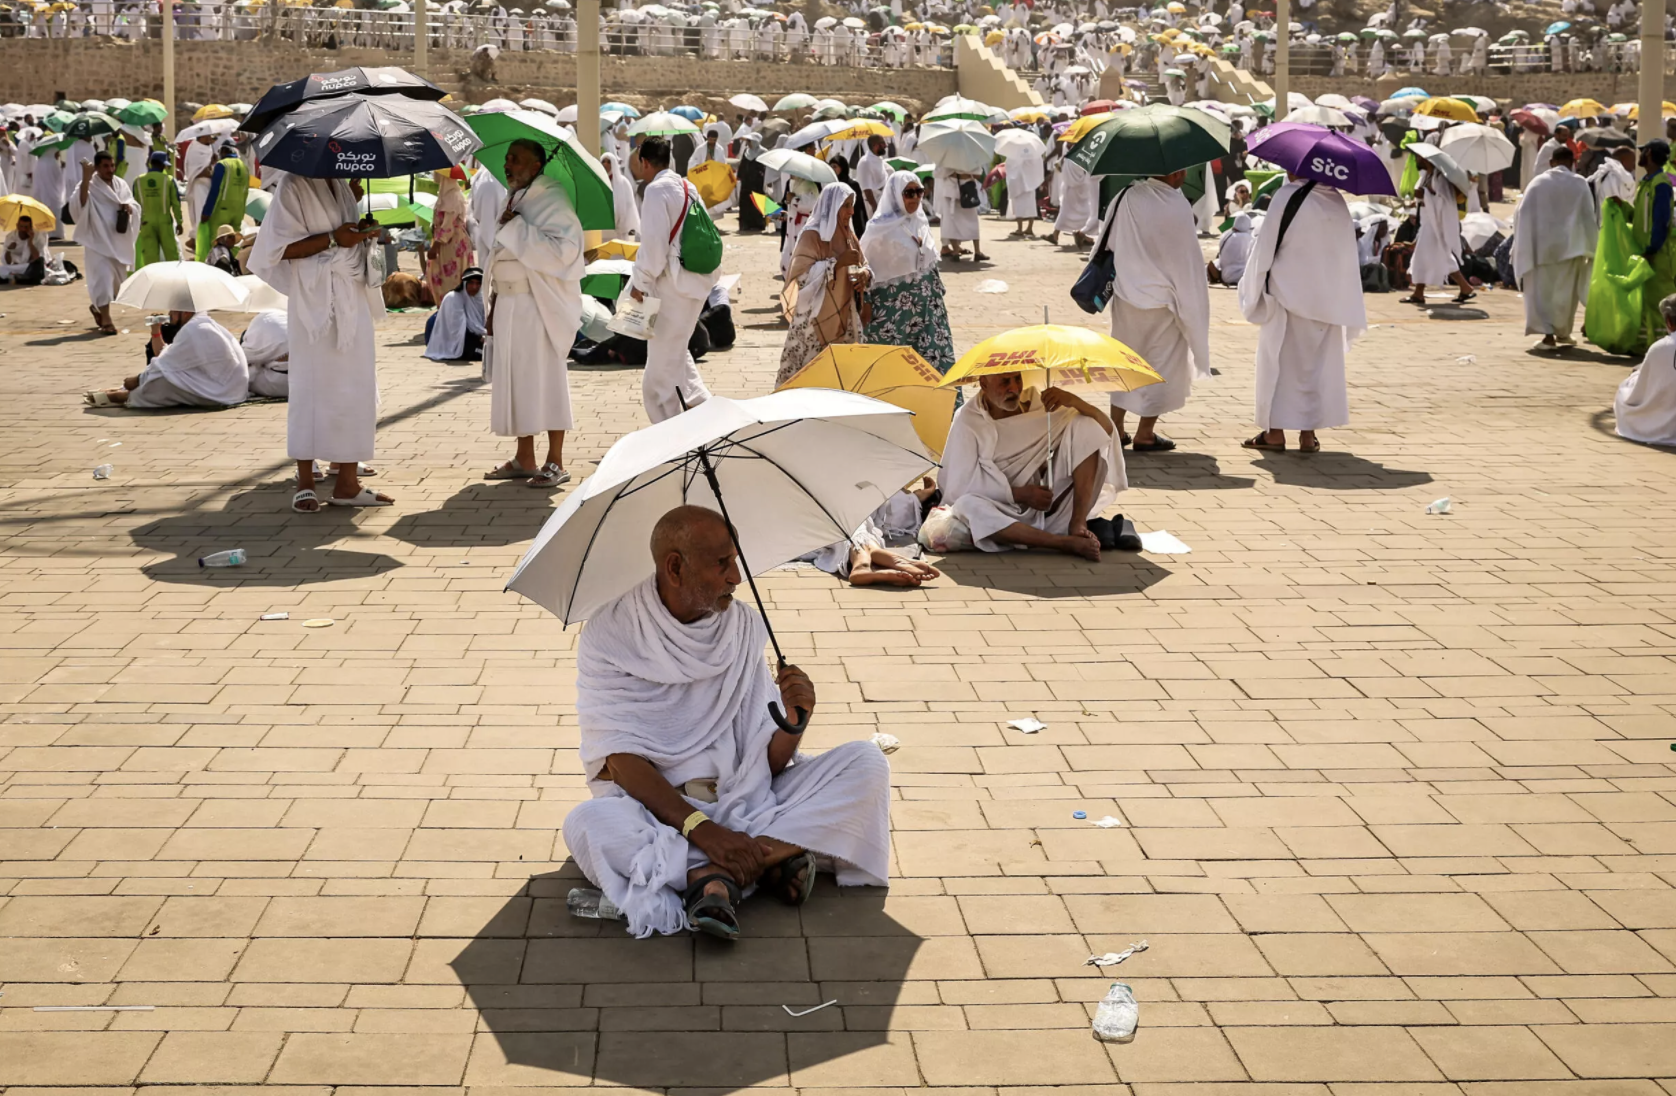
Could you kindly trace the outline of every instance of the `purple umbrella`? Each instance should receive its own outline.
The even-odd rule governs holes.
[[[1361,107],[1370,114],[1376,113],[1379,107],[1379,103],[1366,96],[1356,96],[1351,98],[1352,104]]]
[[[1247,139],[1251,153],[1286,170],[1293,175],[1358,195],[1396,194],[1390,175],[1378,154],[1362,142],[1317,125],[1284,122],[1267,126]]]

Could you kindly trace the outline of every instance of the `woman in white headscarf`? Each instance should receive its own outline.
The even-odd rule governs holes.
[[[938,269],[938,252],[923,205],[924,185],[914,172],[899,171],[888,177],[878,206],[861,239],[862,252],[871,273],[871,287],[865,295],[871,313],[865,325],[863,341],[874,344],[910,346],[941,373],[946,373],[956,360],[944,298],[945,290]]]
[[[1213,282],[1226,286],[1237,287],[1245,271],[1254,243],[1253,222],[1249,213],[1241,212],[1235,215],[1232,227],[1221,239],[1216,260],[1210,265],[1209,272]]]
[[[632,183],[615,152],[606,152],[600,158],[608,173],[613,189],[615,228],[602,233],[602,240],[638,238],[640,219],[639,210]]]
[[[823,188],[792,253],[787,275],[788,297],[796,293],[775,386],[790,378],[830,344],[860,342],[862,327],[856,295],[867,288],[870,275],[852,225],[855,194],[845,183],[829,183]]]

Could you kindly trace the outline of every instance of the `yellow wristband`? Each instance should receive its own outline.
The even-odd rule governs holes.
[[[696,827],[704,822],[709,820],[707,815],[701,811],[695,810],[682,822],[681,833],[683,838],[687,838]]]

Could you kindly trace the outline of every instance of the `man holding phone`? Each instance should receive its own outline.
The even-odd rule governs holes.
[[[115,174],[115,159],[107,150],[95,153],[93,161],[81,160],[79,186],[72,192],[69,204],[75,228],[75,239],[84,249],[84,274],[90,301],[90,311],[99,330],[106,335],[118,334],[109,314],[110,304],[132,266],[139,224],[139,210],[128,184]]]

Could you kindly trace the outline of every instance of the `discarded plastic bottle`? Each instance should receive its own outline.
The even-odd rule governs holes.
[[[200,557],[198,561],[201,568],[213,568],[236,567],[244,565],[247,559],[245,550],[240,548],[213,553],[204,557]]]
[[[106,463],[98,466],[94,469],[92,474],[94,479],[99,480],[103,480],[108,479],[114,470],[113,464]]]
[[[1093,1031],[1097,1041],[1125,1043],[1133,1040],[1138,1022],[1138,1005],[1129,986],[1123,983],[1112,983],[1109,992],[1099,1005],[1093,1023]]]
[[[572,916],[589,919],[624,920],[624,914],[598,890],[589,888],[573,888],[567,894],[567,907]]]

